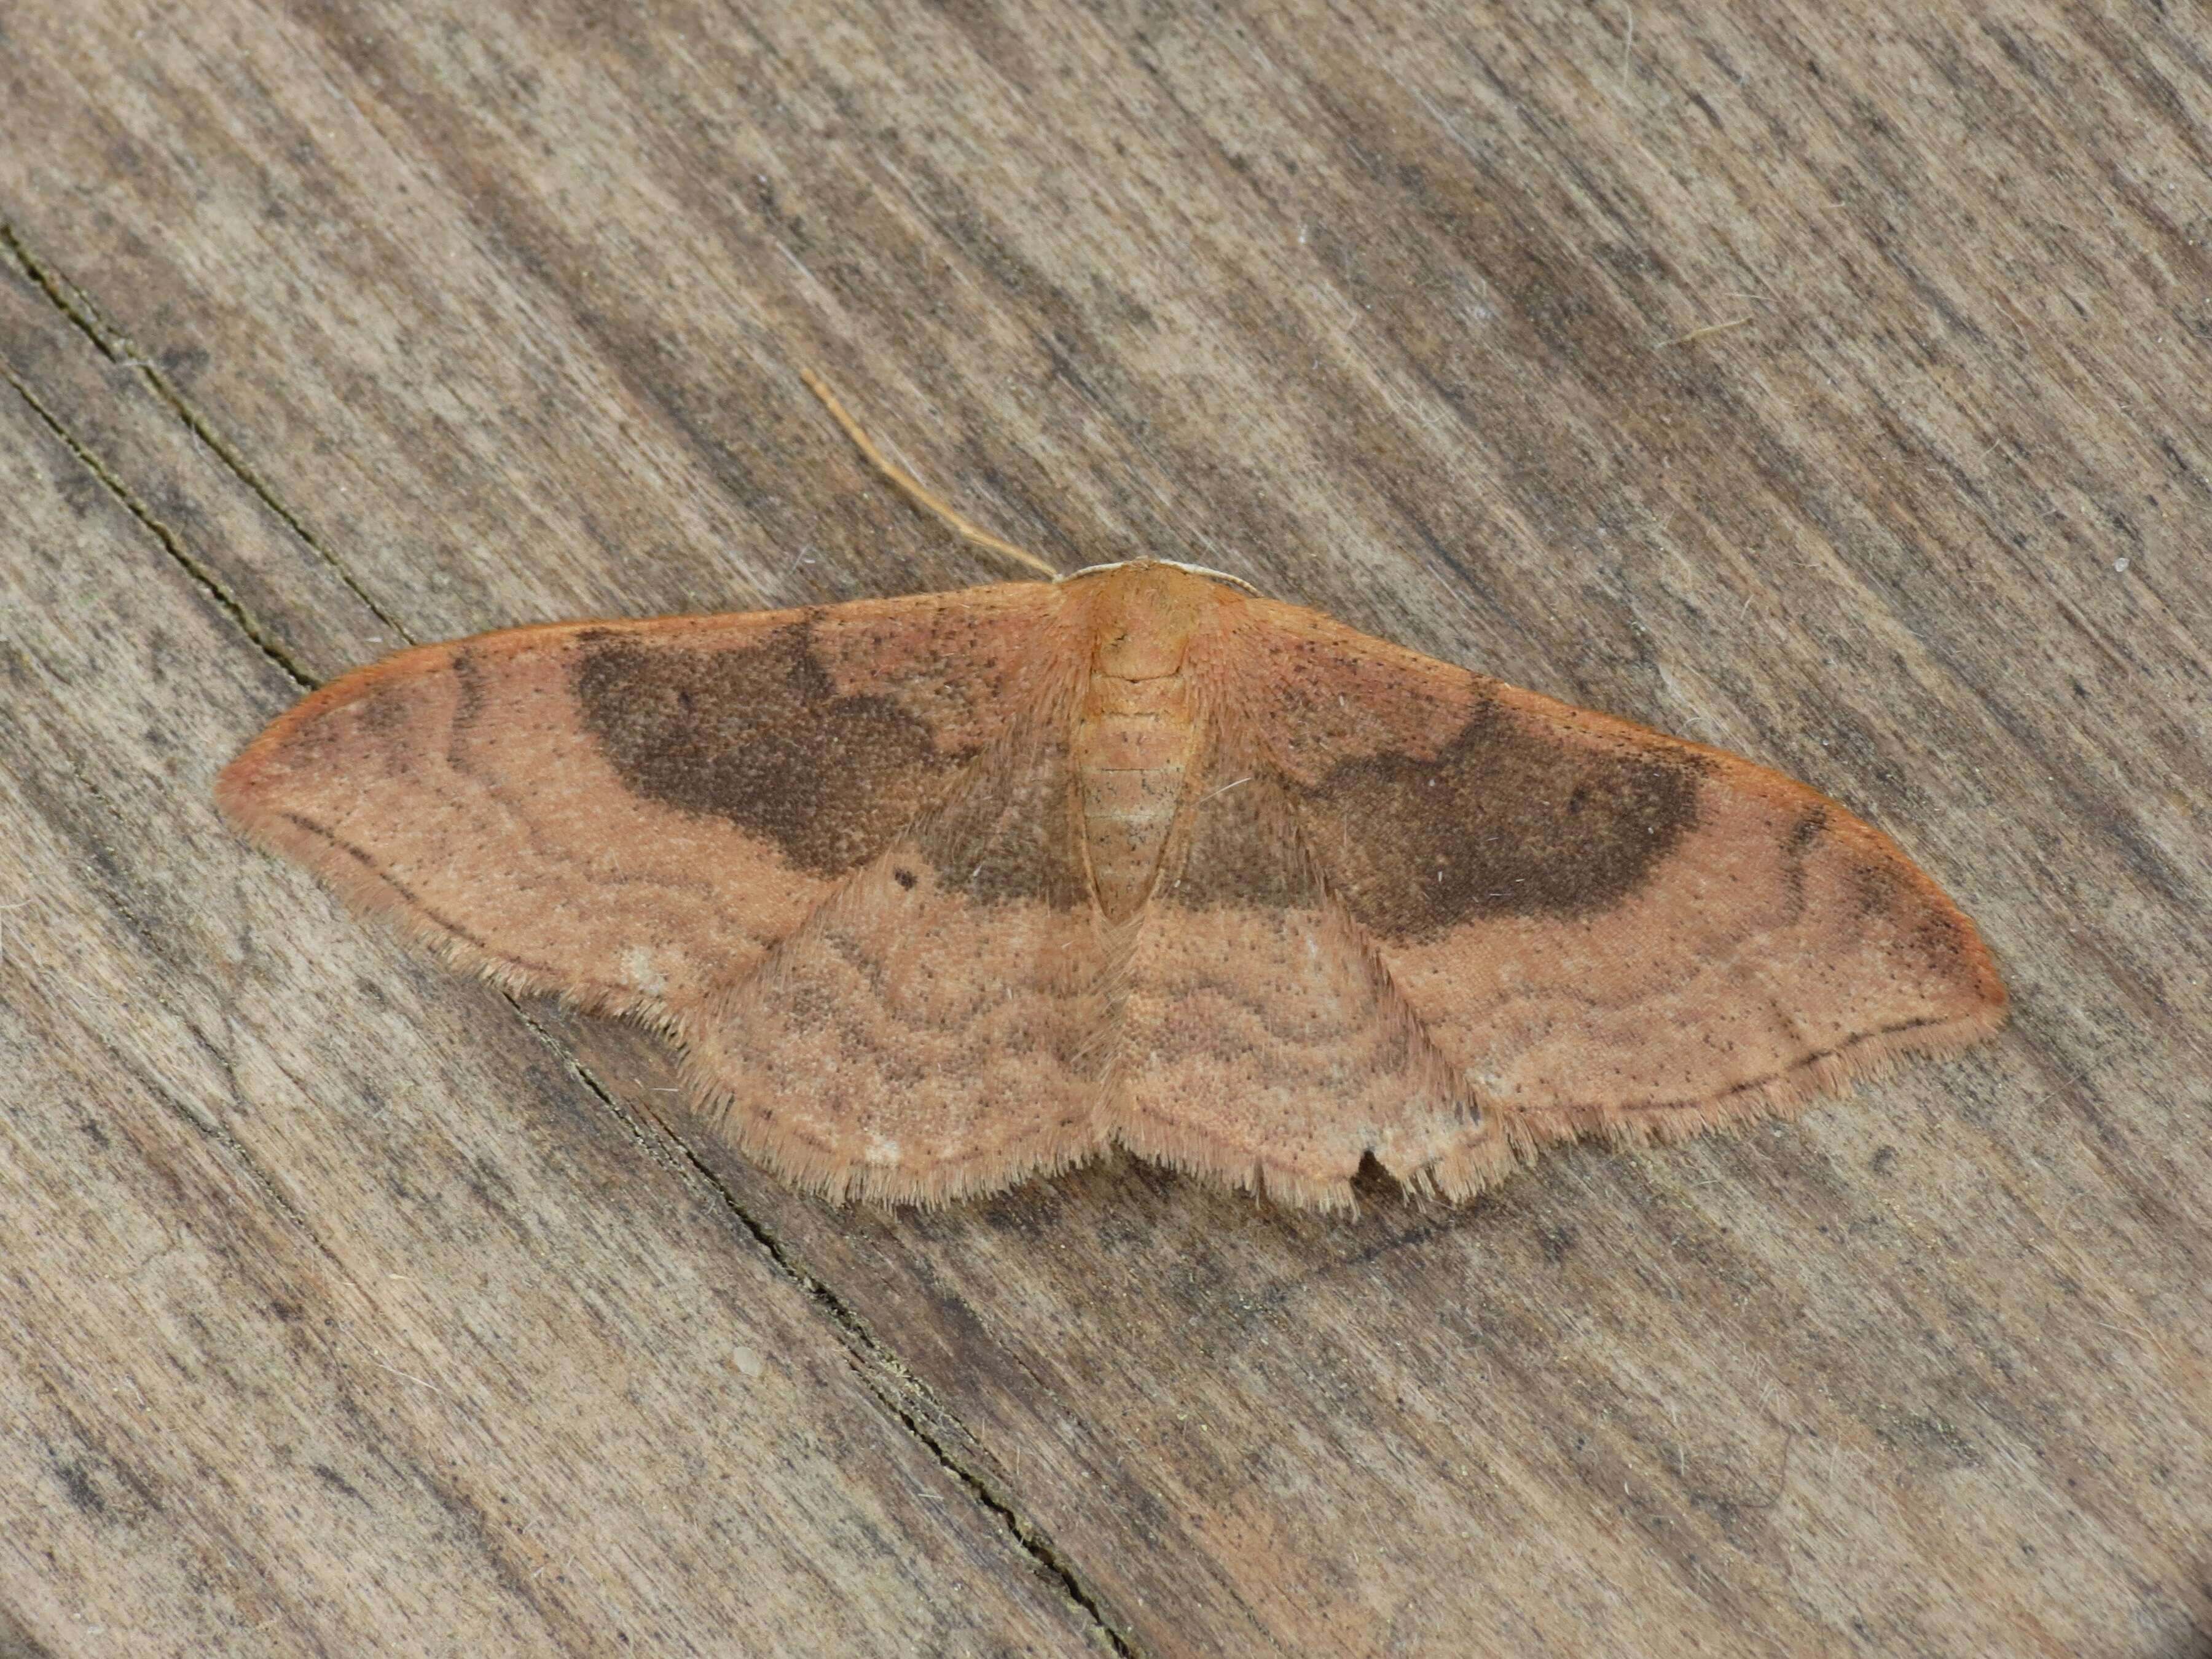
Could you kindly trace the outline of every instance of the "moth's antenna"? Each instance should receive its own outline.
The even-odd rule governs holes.
[[[985,531],[925,488],[908,473],[883,454],[822,379],[811,369],[801,369],[800,378],[865,458],[899,490],[971,543],[1008,557],[1056,580],[1060,574],[1045,560]]]

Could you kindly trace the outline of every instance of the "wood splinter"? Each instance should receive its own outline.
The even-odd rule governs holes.
[[[935,1204],[1081,1164],[1115,1146],[1297,1206],[1346,1209],[1366,1156],[1409,1187],[1464,1199],[1546,1142],[1586,1135],[1635,1144],[1787,1111],[1899,1055],[1957,1049],[2002,1024],[2006,995],[1973,926],[1889,839],[1821,794],[1759,765],[1435,661],[1197,568],[1148,559],[1036,581],[799,610],[527,627],[400,653],[325,686],[275,722],[222,775],[219,801],[246,831],[495,983],[647,1020],[684,1048],[685,1091],[705,1127],[781,1176],[825,1194]],[[883,458],[813,377],[808,380],[872,461],[921,504],[981,544],[1050,568],[972,526]]]

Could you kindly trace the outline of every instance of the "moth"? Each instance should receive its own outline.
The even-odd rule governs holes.
[[[1081,1164],[1114,1146],[1295,1206],[1344,1209],[1367,1157],[1408,1187],[1462,1200],[1495,1182],[1541,1144],[1582,1136],[1639,1144],[1784,1112],[1900,1055],[1958,1049],[1999,1026],[2006,994],[1976,928],[1890,839],[1820,793],[1757,764],[1433,660],[1199,568],[1146,559],[1041,580],[794,610],[526,627],[404,652],[320,689],[274,723],[221,776],[220,804],[245,831],[499,986],[645,1020],[682,1046],[687,1104],[704,1128],[790,1182],[831,1196],[935,1204]]]

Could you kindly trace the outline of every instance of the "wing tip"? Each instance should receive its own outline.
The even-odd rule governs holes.
[[[2008,1018],[2003,987],[1992,975],[1988,982],[1993,994],[1962,1012],[1861,1036],[1768,1078],[1745,1084],[1703,1102],[1676,1102],[1637,1108],[1571,1107],[1490,1115],[1495,1130],[1455,1151],[1426,1171],[1428,1178],[1446,1199],[1460,1203],[1478,1196],[1559,1143],[1592,1142],[1617,1151],[1671,1144],[1723,1130],[1741,1130],[1764,1121],[1794,1121],[1815,1103],[1863,1083],[1884,1079],[1911,1060],[1946,1057],[1978,1045],[1996,1035]]]

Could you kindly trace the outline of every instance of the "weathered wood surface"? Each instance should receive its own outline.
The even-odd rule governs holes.
[[[2212,26],[2184,5],[1053,8],[174,6],[20,0],[0,19],[0,1653],[789,1652],[2201,1654],[2212,1641],[2212,981],[2206,966],[2212,614]],[[453,979],[216,825],[213,772],[302,685],[408,641],[542,618],[799,603],[1004,577],[878,488],[798,386],[817,365],[925,478],[1063,565],[1154,552],[1221,567],[1422,649],[1769,761],[1893,830],[1984,926],[2017,1000],[2006,1037],[1752,1135],[1634,1155],[1573,1152],[1459,1212],[1374,1190],[1357,1222],[1295,1218],[1123,1164],[939,1215],[848,1213],[794,1195],[685,1134],[651,1041]]]

